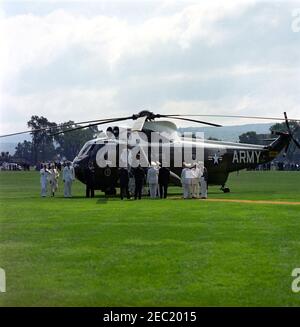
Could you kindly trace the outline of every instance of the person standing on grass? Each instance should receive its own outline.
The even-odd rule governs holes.
[[[51,187],[51,193],[53,197],[54,197],[56,190],[57,192],[58,186],[58,180],[59,174],[54,164],[52,164],[50,169],[49,176],[49,180]]]
[[[163,167],[162,166],[159,170],[159,174],[158,178],[159,184],[160,198],[167,198],[168,183],[169,183],[170,172],[169,168]]]
[[[145,174],[143,169],[140,164],[139,164],[137,168],[134,169],[135,187],[135,193],[134,198],[137,199],[141,199],[143,185],[145,180]]]
[[[88,164],[85,169],[86,187],[86,198],[90,198],[88,197],[94,198],[94,196],[95,190],[94,192],[95,186],[95,171],[93,163],[92,162]]]
[[[158,175],[159,173],[158,168],[155,162],[152,162],[151,165],[152,166],[148,168],[147,175],[147,181],[149,185],[150,196],[153,200],[154,199],[157,197],[158,187]]]
[[[41,195],[42,197],[46,197],[47,196],[47,192],[48,176],[50,172],[47,168],[46,164],[43,164],[41,169],[40,170],[40,175],[41,191]]]
[[[183,198],[186,199],[191,198],[191,180],[192,176],[191,173],[190,164],[184,163],[183,162],[184,167],[182,170],[181,177],[181,181],[183,188]]]
[[[191,196],[194,198],[199,198],[199,183],[200,173],[200,169],[198,166],[198,164],[194,164],[194,165],[191,169]]]
[[[120,197],[122,201],[125,195],[128,199],[130,199],[129,186],[129,174],[128,169],[124,168],[120,168],[119,170],[120,188]]]
[[[208,179],[208,172],[206,168],[202,162],[202,164],[200,168],[202,173],[200,175],[200,183],[201,195],[201,199],[206,199],[207,197]]]
[[[75,180],[75,176],[74,169],[71,165],[72,164],[68,161],[65,166],[63,170],[63,174],[64,190],[64,197],[68,198],[72,197],[71,190],[73,181]]]

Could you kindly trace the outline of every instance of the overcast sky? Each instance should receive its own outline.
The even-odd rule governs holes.
[[[127,1],[3,1],[0,10],[0,83],[1,134],[26,129],[26,123],[33,114],[46,116],[49,120],[57,122],[112,117],[131,114],[147,109],[157,113],[204,114],[233,114],[282,116],[283,111],[287,111],[290,117],[300,118],[300,33],[293,29],[300,2],[240,0],[211,1],[142,1]],[[229,125],[241,121],[207,119]]]

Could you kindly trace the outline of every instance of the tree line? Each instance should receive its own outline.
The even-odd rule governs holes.
[[[70,121],[59,124],[49,121],[46,117],[33,115],[27,123],[28,127],[32,130],[30,141],[26,140],[17,144],[14,158],[24,161],[33,165],[35,165],[39,162],[51,161],[56,160],[60,161],[65,159],[72,160],[87,141],[94,138],[99,131],[97,126],[88,127],[84,129],[80,129],[67,133],[54,135],[58,132],[65,131],[75,127],[80,127],[74,121]]]

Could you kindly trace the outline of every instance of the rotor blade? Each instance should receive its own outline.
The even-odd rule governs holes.
[[[158,118],[164,117],[169,118],[180,120],[194,122],[203,124],[212,126],[217,127],[222,127],[222,125],[206,122],[192,119],[191,119],[179,117],[175,117],[175,115],[172,115],[170,118],[170,115],[158,115]]]
[[[0,138],[6,137],[23,134],[29,133],[33,133],[41,131],[50,131],[53,129],[57,129],[74,125],[84,124],[96,122],[102,122],[107,121],[109,122],[116,119],[123,119],[123,117],[118,117],[120,118],[110,118],[94,120],[78,122],[68,123],[63,123],[52,127],[48,127],[30,130],[13,133],[2,135],[0,135]],[[132,117],[128,117],[129,120]]]
[[[300,149],[300,143],[294,138],[293,133],[290,127],[289,121],[287,115],[287,114],[285,111],[284,114],[285,120],[289,134],[292,140],[299,149]]]
[[[285,121],[285,119],[284,118],[276,117],[271,117],[253,116],[235,115],[224,115],[206,114],[189,114],[185,115],[179,114],[174,114],[170,115],[164,115],[164,117],[169,117],[171,118],[172,116],[183,117],[207,117],[226,118],[238,118],[253,119],[272,120]],[[300,119],[289,119],[292,121],[300,121]]]
[[[49,136],[55,136],[61,134],[68,133],[66,132],[71,132],[77,130],[78,130],[95,126],[99,125],[103,125],[103,124],[116,122],[131,119],[131,116],[130,118],[126,117],[122,118],[114,119],[104,121],[91,124],[84,126],[79,126],[74,128],[61,131],[58,132],[51,135]]]

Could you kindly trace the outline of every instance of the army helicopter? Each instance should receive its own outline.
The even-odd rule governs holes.
[[[203,162],[208,171],[208,185],[221,185],[221,190],[226,193],[231,191],[226,185],[229,174],[243,169],[254,168],[258,165],[268,163],[277,157],[283,150],[286,154],[291,141],[300,149],[300,145],[293,135],[286,112],[283,118],[222,115],[186,115],[174,114],[170,115],[156,114],[148,110],[144,110],[131,116],[93,120],[77,123],[76,127],[55,131],[53,136],[88,127],[117,123],[133,119],[133,124],[129,129],[118,126],[110,126],[98,137],[87,142],[73,160],[76,178],[83,183],[87,183],[86,169],[93,169],[95,174],[95,183],[94,188],[109,194],[115,194],[118,186],[120,153],[117,149],[125,144],[126,156],[136,145],[136,139],[128,140],[142,132],[146,137],[145,143],[151,144],[150,133],[156,133],[164,140],[168,142],[170,160],[167,165],[171,173],[170,178],[174,185],[181,186],[180,176],[184,159],[182,150],[186,145],[192,148],[192,162],[198,149],[202,150]],[[244,144],[232,142],[194,139],[192,135],[188,137],[182,137],[178,131],[176,125],[168,119],[193,122],[221,128],[221,125],[192,118],[197,117],[219,117],[279,120],[285,121],[287,128],[287,132],[275,132],[276,136],[269,145]],[[151,164],[151,150],[144,151],[140,148],[135,154],[138,161],[142,153],[147,167]],[[107,154],[103,149],[111,146],[115,146],[117,157],[113,166],[110,161]],[[164,152],[164,147],[162,146],[156,159],[161,164],[165,163]],[[51,127],[37,130],[14,133],[0,136],[4,137],[28,132],[33,133],[37,131],[47,129],[51,131]],[[100,165],[97,159],[100,152],[104,153],[104,164]],[[175,156],[178,160],[178,152],[180,152],[180,165],[176,164]],[[125,136],[127,143],[122,140],[121,135]],[[84,126],[78,126],[80,124],[88,124]],[[300,120],[293,119],[296,123]],[[156,119],[165,119],[161,121]]]

